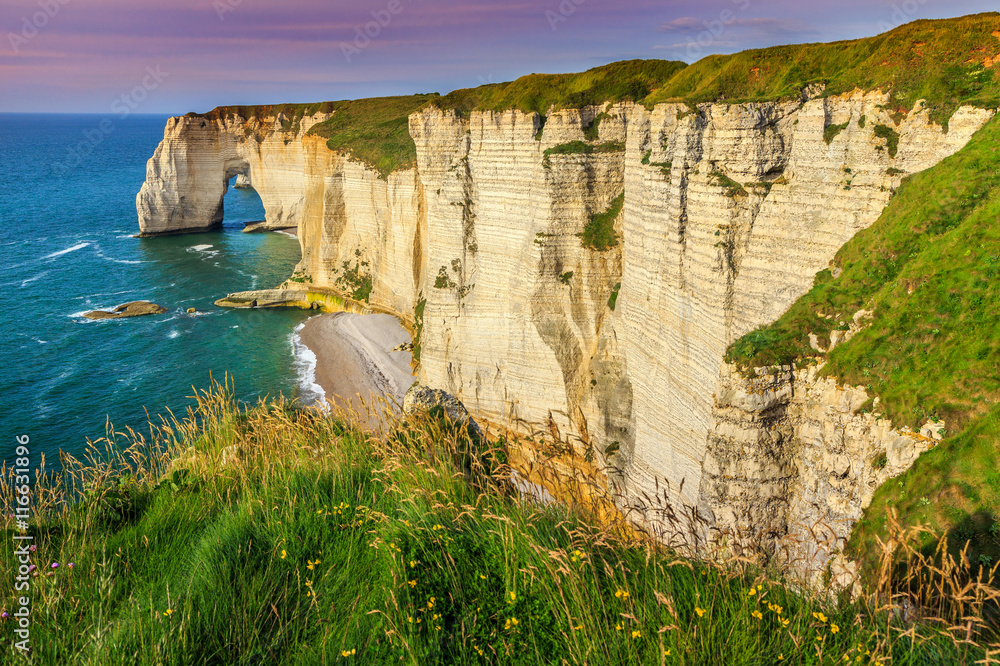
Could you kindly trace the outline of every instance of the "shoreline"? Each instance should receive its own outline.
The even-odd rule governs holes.
[[[379,419],[364,407],[383,397],[398,409],[406,392],[415,380],[410,367],[412,355],[409,351],[390,351],[401,344],[410,342],[410,336],[394,316],[382,314],[361,314],[338,312],[319,315],[296,327],[292,340],[295,351],[299,388],[304,404],[352,411],[371,428],[379,427]]]

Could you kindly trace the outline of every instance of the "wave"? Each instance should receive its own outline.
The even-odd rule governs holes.
[[[220,250],[213,250],[214,245],[206,244],[201,245],[197,245],[186,248],[188,252],[200,254],[204,256],[204,258],[212,258],[218,256]]]
[[[300,403],[306,406],[315,406],[324,411],[328,411],[325,391],[316,381],[317,358],[314,352],[302,343],[299,333],[306,324],[302,323],[295,327],[291,336],[291,340],[294,359],[293,366],[296,372]]]
[[[91,242],[83,242],[66,249],[52,253],[41,258],[44,259],[51,259],[82,249],[91,245]]]
[[[171,330],[169,334],[167,336],[168,339],[174,339],[180,336],[181,334],[179,331],[175,330]]]
[[[110,257],[104,256],[103,258],[110,261],[117,263],[126,264],[140,264],[145,263],[144,261],[134,260],[125,260],[115,259]]]
[[[29,284],[34,282],[42,278],[49,273],[45,271],[33,277],[25,279],[20,283],[22,288]]]

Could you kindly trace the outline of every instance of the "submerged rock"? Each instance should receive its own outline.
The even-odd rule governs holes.
[[[106,319],[116,319],[167,313],[168,310],[160,305],[147,301],[136,301],[131,303],[122,304],[110,311],[102,310],[96,310],[83,314],[85,318],[97,320]]]

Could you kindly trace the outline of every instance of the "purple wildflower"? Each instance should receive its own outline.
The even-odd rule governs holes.
[[[51,564],[51,568],[54,569],[58,568],[60,566],[58,562],[54,562]]]
[[[1,613],[0,614],[0,618],[5,619],[9,618],[9,613],[5,611]]]
[[[29,546],[29,551],[31,552],[35,552],[37,548],[37,546],[33,544],[34,545]]]
[[[75,564],[76,563],[71,562],[67,565],[70,569],[74,568]]]
[[[29,573],[35,570],[36,568],[37,567],[33,564],[29,566]]]

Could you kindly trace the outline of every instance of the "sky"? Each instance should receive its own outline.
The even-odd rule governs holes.
[[[324,101],[386,95],[438,92],[509,80],[531,73],[573,72],[619,60],[639,58],[694,61],[707,55],[780,44],[839,40],[871,36],[913,19],[951,17],[997,9],[995,0],[538,0],[280,0],[0,0],[0,112],[125,113],[175,114],[206,111],[218,105]]]

